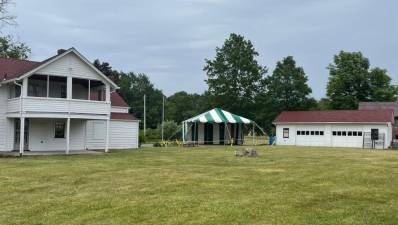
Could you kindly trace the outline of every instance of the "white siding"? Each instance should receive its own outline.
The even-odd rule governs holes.
[[[130,121],[114,120],[110,120],[109,139],[109,149],[121,149],[138,148],[138,140],[139,134],[138,121]],[[86,130],[87,130],[86,145],[88,149],[104,149],[105,145],[106,132],[106,122],[99,120],[91,120],[87,121],[87,125]]]
[[[129,112],[129,108],[127,107],[118,107],[112,106],[111,111],[111,112],[116,113],[127,113]]]
[[[43,68],[36,72],[39,74],[53,75],[64,76],[68,76],[70,73],[74,77],[89,79],[104,80],[95,70],[91,68],[83,61],[79,58],[72,52],[55,61]]]
[[[1,86],[0,87],[0,151],[5,151],[6,149],[6,145],[7,127],[7,121],[6,117],[7,107],[7,97],[8,95],[7,90],[7,86],[3,86],[5,85]]]
[[[29,119],[29,150],[34,151],[66,151],[66,138],[54,138],[54,129],[55,121],[61,121],[66,122],[66,119],[57,120],[51,119]],[[85,132],[85,121],[72,119],[71,121],[70,134],[70,150],[84,150]]]

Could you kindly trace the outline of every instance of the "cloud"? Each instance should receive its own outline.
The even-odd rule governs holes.
[[[147,73],[156,86],[169,95],[177,91],[202,92],[206,89],[206,76],[203,71],[204,59],[214,57],[216,47],[221,45],[231,32],[240,33],[252,41],[260,55],[258,62],[272,69],[278,60],[288,55],[293,55],[306,72],[315,97],[319,98],[324,96],[328,73],[326,67],[332,60],[333,55],[341,50],[354,51],[362,51],[370,60],[373,65],[388,69],[396,84],[398,81],[398,15],[396,11],[398,2],[391,0],[376,1],[366,0],[328,0],[324,1],[312,0],[289,0],[285,1],[269,0],[254,0],[250,1],[238,0],[169,0],[136,1],[122,0],[117,2],[106,0],[64,1],[39,0],[35,1],[17,1],[13,10],[17,16],[18,27],[8,27],[6,32],[15,34],[32,48],[32,59],[41,60],[55,53],[58,48],[66,48],[74,46],[91,60],[98,58],[103,61],[108,61],[116,69]]]

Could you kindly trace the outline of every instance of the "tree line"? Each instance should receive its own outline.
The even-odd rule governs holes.
[[[206,82],[208,86],[208,90],[201,94],[180,91],[166,98],[165,111],[165,120],[179,122],[215,107],[219,107],[237,114],[254,120],[268,132],[272,131],[272,121],[282,111],[304,110],[349,109],[357,109],[359,101],[396,101],[398,96],[398,86],[391,83],[391,79],[386,70],[378,67],[371,67],[370,61],[360,52],[352,52],[340,51],[333,57],[333,61],[328,65],[329,75],[326,96],[318,101],[311,96],[312,90],[308,83],[308,78],[303,68],[298,65],[293,56],[287,56],[277,62],[274,70],[270,73],[267,67],[260,64],[257,59],[259,55],[251,41],[241,35],[232,33],[225,41],[223,45],[215,49],[215,57],[211,59],[205,59],[203,70],[207,76]],[[154,86],[146,74],[131,72],[124,72],[116,70],[107,62],[102,62],[98,59],[92,63],[120,87],[118,91],[131,108],[131,112],[142,121],[144,112],[143,99],[145,94],[147,99],[146,118],[148,128],[156,128],[161,123],[163,92]],[[17,41],[10,35],[0,37],[0,57],[23,59],[27,59],[31,51],[25,43]],[[0,5],[3,15],[0,20],[3,24],[12,24],[15,17],[8,15],[7,6],[8,0],[6,5]]]

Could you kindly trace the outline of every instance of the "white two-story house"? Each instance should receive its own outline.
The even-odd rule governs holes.
[[[71,151],[78,150],[103,149],[107,152],[111,149],[138,148],[139,121],[129,114],[129,107],[125,102],[115,91],[119,87],[96,68],[74,48],[66,50],[58,50],[58,54],[40,62],[0,58],[0,151],[19,151],[21,155],[26,151],[63,151],[67,154]]]

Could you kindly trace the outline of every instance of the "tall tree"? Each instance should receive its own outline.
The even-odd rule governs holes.
[[[147,75],[143,74],[136,74],[132,72],[126,74],[121,72],[120,79],[120,88],[119,92],[131,108],[132,113],[139,119],[143,119],[143,115],[144,109],[143,101],[144,93],[146,96],[146,119],[148,128],[156,128],[157,124],[161,122],[162,106],[162,102],[163,94],[161,90],[156,89],[149,79]]]
[[[329,80],[327,86],[327,96],[329,99],[329,106],[334,109],[357,109],[359,101],[389,101],[396,100],[397,94],[397,90],[395,86],[390,83],[391,79],[384,70],[377,68],[370,70],[370,63],[368,58],[364,57],[361,52],[347,52],[341,51],[336,55],[334,57],[334,62],[329,65]]]
[[[370,90],[370,100],[373,101],[396,101],[398,96],[398,86],[396,85],[392,85],[390,76],[388,76],[387,72],[385,69],[381,69],[377,67],[371,70],[369,74]]]
[[[175,93],[167,98],[166,107],[166,120],[172,120],[178,123],[182,122],[184,120],[194,116],[207,110],[211,107],[208,104],[205,94],[201,95],[197,94],[190,94],[183,91]]]
[[[257,99],[261,109],[257,114],[257,119],[263,122],[266,129],[269,131],[271,127],[272,120],[282,111],[302,110],[306,110],[317,107],[315,99],[311,98],[310,95],[312,91],[307,83],[308,79],[302,67],[296,66],[296,63],[292,56],[288,56],[277,63],[276,67],[271,76],[267,77],[265,81],[266,85],[266,91],[259,95]]]
[[[330,100],[330,106],[334,109],[357,109],[359,101],[369,101],[369,93],[370,89],[369,82],[369,72],[368,72],[370,65],[369,60],[363,56],[361,52],[347,52],[341,51],[339,54],[334,56],[334,63],[330,64],[328,68],[329,70],[329,80],[327,86],[327,96]]]
[[[215,106],[222,107],[235,113],[248,116],[248,114],[253,106],[255,97],[262,88],[264,76],[267,70],[257,62],[256,57],[259,55],[250,40],[246,40],[243,36],[232,33],[220,49],[218,46],[216,49],[216,57],[212,60],[206,59],[206,63],[204,70],[207,74],[208,78],[206,81],[209,87],[209,94],[212,96]]]
[[[105,75],[118,85],[119,85],[120,81],[120,73],[117,71],[112,69],[112,68],[108,62],[102,62],[98,59],[96,59],[93,63],[93,65]]]
[[[12,1],[10,0],[0,0],[0,20],[1,26],[6,25],[14,25],[17,23],[15,22],[16,16],[9,13],[9,7],[12,3]]]
[[[16,41],[11,37],[13,36],[7,35],[9,36],[0,37],[0,57],[6,58],[23,59],[27,59],[31,52],[31,49],[24,43],[17,41]]]

